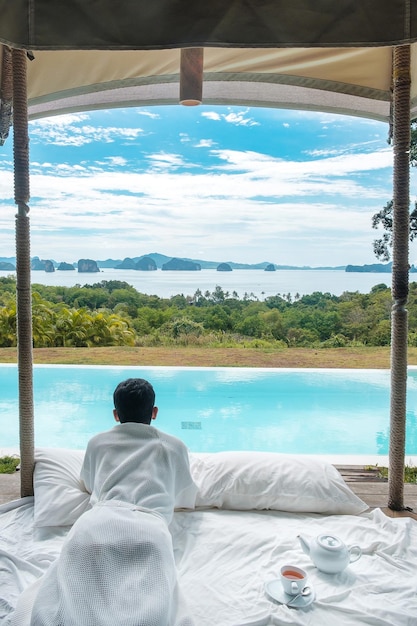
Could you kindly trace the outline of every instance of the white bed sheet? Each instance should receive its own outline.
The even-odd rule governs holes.
[[[175,513],[171,529],[182,588],[197,626],[267,626],[271,625],[340,626],[417,626],[417,523],[410,518],[390,519],[379,510],[358,515],[327,515],[262,511],[237,511],[209,509]],[[21,592],[43,574],[58,555],[67,530],[63,528],[33,528],[33,498],[26,498],[0,507],[0,623],[7,624]],[[315,536],[324,531],[336,534],[349,544],[359,543],[363,551],[363,557],[337,576],[320,573],[301,549],[297,536],[301,533]],[[277,577],[280,566],[285,563],[294,563],[306,569],[316,593],[316,600],[306,609],[288,608],[269,599],[264,590],[265,582]]]

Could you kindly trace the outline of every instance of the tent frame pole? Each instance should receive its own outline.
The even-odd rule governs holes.
[[[34,443],[33,363],[32,314],[30,242],[29,197],[29,144],[27,90],[27,56],[24,50],[14,49],[12,53],[13,79],[13,131],[14,179],[15,202],[18,207],[16,218],[16,287],[17,309],[17,342],[18,364],[19,409],[20,448],[21,468],[21,497],[33,495]]]
[[[397,511],[404,510],[404,470],[405,448],[407,377],[408,318],[407,304],[409,289],[409,232],[410,144],[410,94],[411,84],[410,61],[410,45],[396,46],[393,51],[393,144],[394,152],[393,175],[393,228],[392,239],[393,243],[392,258],[392,296],[393,300],[391,320],[391,384],[390,417],[389,473],[388,508]]]

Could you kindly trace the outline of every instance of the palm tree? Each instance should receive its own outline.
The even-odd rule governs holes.
[[[116,314],[101,310],[96,312],[92,316],[92,322],[88,334],[88,346],[99,345],[103,345],[107,346],[116,345],[134,345],[135,341],[135,334],[125,319]]]
[[[4,306],[0,308],[0,346],[5,347],[12,347],[16,346],[16,302],[15,298],[11,298]]]
[[[88,346],[87,340],[89,328],[92,323],[92,315],[85,309],[72,309],[62,308],[59,313],[56,319],[56,345],[66,347],[84,347]]]
[[[44,301],[37,292],[32,292],[32,329],[33,343],[34,347],[48,347],[54,345],[55,337],[55,313],[50,307],[48,302]]]

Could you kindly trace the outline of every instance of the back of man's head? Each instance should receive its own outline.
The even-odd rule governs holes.
[[[130,378],[120,383],[116,388],[113,395],[114,405],[121,423],[128,422],[132,422],[150,424],[152,417],[152,413],[155,401],[155,393],[151,384],[146,380],[139,378]]]

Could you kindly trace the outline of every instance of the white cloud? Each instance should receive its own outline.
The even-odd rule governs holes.
[[[215,143],[212,139],[202,139],[194,146],[197,148],[209,148],[216,144]]]
[[[369,151],[374,152],[380,144],[380,141],[376,138],[375,140],[358,143],[343,144],[335,147],[329,147],[322,149],[315,149],[303,150],[303,154],[315,157],[323,157],[339,155],[345,155],[351,153],[356,153],[363,154]],[[388,147],[383,152],[392,154],[392,149]]]
[[[72,114],[65,114],[43,118],[33,121],[32,120],[29,124],[32,132],[34,128],[41,127],[46,128],[50,126],[54,127],[63,126],[71,126],[89,119],[89,115],[85,113],[74,113]]]
[[[110,166],[124,166],[127,164],[127,160],[123,157],[119,156],[113,156],[111,157],[106,157],[106,160]]]
[[[248,110],[245,111],[237,112],[231,112],[225,115],[223,115],[223,119],[227,122],[235,125],[242,126],[256,126],[260,124],[252,118],[246,116]]]
[[[326,149],[320,149],[308,150],[304,151],[304,153],[311,156],[320,158],[321,157],[326,157],[330,156],[339,155],[343,150],[339,148],[337,149],[328,148]]]
[[[160,119],[160,115],[154,112],[152,112],[145,110],[139,109],[138,111],[137,109],[137,114],[140,115],[151,118],[152,119]]]
[[[228,113],[224,113],[220,114],[216,112],[212,111],[208,112],[203,112],[201,115],[206,118],[215,121],[220,121],[222,120],[228,123],[239,126],[256,126],[260,124],[251,117],[247,117],[248,109],[240,111],[234,111],[229,108]]]
[[[32,161],[31,163],[31,167],[35,167],[44,168],[46,169],[54,167],[51,162],[47,162],[39,163],[41,162]]]
[[[151,162],[153,167],[157,169],[161,169],[178,168],[184,165],[184,162],[182,156],[177,154],[156,153],[148,156],[148,160]]]
[[[349,175],[359,172],[367,172],[392,167],[392,151],[388,149],[383,149],[370,154],[354,153],[345,154],[323,159],[298,161],[285,160],[250,151],[216,150],[212,152],[227,164],[222,167],[226,171],[240,171],[244,169],[248,172],[266,177],[281,178],[280,182],[291,181],[299,181],[316,176],[336,177]]]
[[[371,201],[377,205],[385,196],[380,189],[366,189],[359,183],[343,177],[364,167],[360,157],[298,163],[281,161],[261,154],[227,151],[220,155],[230,163],[230,171],[217,173],[210,171],[194,174],[180,170],[182,159],[178,154],[155,154],[151,156],[151,169],[147,171],[102,171],[88,170],[88,174],[81,177],[69,165],[61,164],[58,169],[65,176],[35,174],[31,180],[32,193],[37,199],[35,212],[37,220],[42,219],[44,228],[69,227],[76,221],[77,227],[119,229],[120,214],[130,230],[144,229],[148,218],[156,228],[155,222],[171,219],[177,222],[202,222],[207,229],[231,232],[227,224],[239,226],[232,237],[240,238],[239,232],[285,232],[304,229],[307,221],[311,230],[340,228],[342,232],[363,228],[370,229]],[[342,197],[346,195],[350,200],[348,204],[312,202],[309,197]],[[366,210],[362,206],[362,199],[367,196]],[[367,159],[366,165],[372,164],[376,159]]]
[[[89,118],[85,115],[64,115],[58,117],[50,118],[33,122],[31,126],[30,133],[32,141],[45,142],[52,145],[80,147],[94,142],[107,143],[112,143],[119,139],[124,139],[129,141],[134,140],[144,131],[140,128],[113,127],[109,126],[77,125]]]
[[[380,141],[375,143],[369,128],[364,143],[355,144],[359,134],[352,135],[350,144],[338,142],[339,134],[318,142],[318,133],[300,141],[298,151],[290,151],[284,142],[280,150],[274,137],[268,142],[268,122],[292,142],[298,140],[301,125],[314,114],[273,111],[268,121],[262,114],[262,128],[250,130],[251,150],[244,150],[245,140],[237,141],[237,130],[225,128],[224,123],[242,127],[242,137],[255,119],[251,110],[230,108],[213,111],[195,112],[183,122],[164,126],[164,133],[150,135],[153,116],[142,111],[143,130],[135,127],[136,118],[126,115],[109,116],[110,125],[93,124],[93,115],[69,115],[31,123],[31,137],[39,151],[31,165],[31,225],[33,254],[62,258],[65,250],[71,250],[75,259],[89,254],[96,258],[131,256],[153,250],[181,256],[195,256],[195,250],[205,249],[204,258],[223,258],[226,250],[228,259],[259,261],[264,256],[272,262],[316,265],[373,262],[372,242],[377,233],[371,229],[371,216],[390,198],[392,159],[392,150]],[[12,255],[14,247],[14,213],[12,166],[6,150],[0,164],[0,241],[6,253]],[[318,121],[329,126],[340,124],[340,117],[324,115]],[[222,121],[223,125],[203,124],[201,117],[214,121]],[[85,150],[70,149],[83,143],[93,144]],[[120,119],[127,120],[126,129],[119,125]],[[137,151],[136,140],[141,134],[141,146]],[[48,150],[51,144],[66,148]],[[198,154],[193,148],[204,148]]]
[[[202,117],[204,117],[208,119],[216,121],[220,121],[222,119],[219,113],[218,113],[214,111],[206,111],[208,112],[203,112],[201,113]]]

